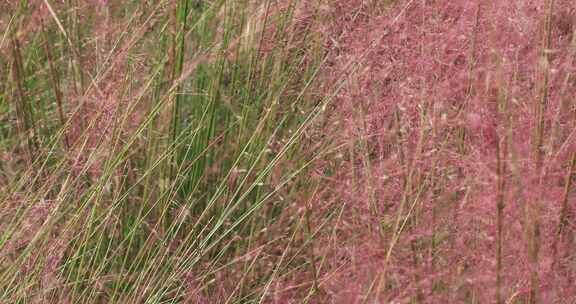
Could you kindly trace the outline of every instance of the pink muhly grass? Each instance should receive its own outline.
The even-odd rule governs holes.
[[[339,275],[330,275],[325,286],[334,298],[354,302],[369,297],[385,301],[456,302],[508,302],[515,299],[546,303],[574,301],[576,292],[571,284],[576,274],[568,265],[561,271],[554,271],[552,265],[574,263],[574,243],[557,235],[575,229],[572,220],[574,194],[567,167],[576,148],[574,106],[568,102],[576,96],[573,53],[576,10],[570,1],[555,1],[553,9],[539,1],[493,1],[489,3],[472,1],[400,1],[376,14],[376,3],[349,1],[334,4],[330,12],[334,17],[327,41],[330,63],[326,70],[327,83],[335,83],[343,77],[350,79],[332,104],[324,133],[349,148],[324,169],[334,170],[333,180],[327,183],[332,204],[347,204],[338,231],[338,248],[324,247],[332,270],[338,269]],[[357,70],[350,69],[345,63],[356,57],[359,62]],[[387,257],[391,242],[396,243]]]

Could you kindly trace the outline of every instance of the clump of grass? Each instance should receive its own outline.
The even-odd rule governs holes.
[[[34,0],[0,5],[0,298],[11,303],[274,303],[375,302],[541,303],[571,301],[574,297],[573,185],[575,161],[574,56],[576,49],[576,13],[570,0],[512,2],[508,1],[291,1],[65,1]]]
[[[323,275],[318,276],[327,293],[343,302],[382,302],[542,303],[573,300],[572,270],[554,270],[557,264],[569,265],[573,259],[573,243],[564,238],[563,254],[558,254],[559,231],[564,229],[565,202],[574,194],[570,166],[574,147],[572,107],[565,102],[574,98],[573,67],[574,36],[573,5],[567,1],[525,2],[494,1],[490,2],[442,1],[432,2],[407,0],[381,5],[375,1],[334,2],[329,11],[334,17],[328,35],[329,57],[325,72],[327,86],[343,73],[350,79],[337,96],[325,118],[325,126],[318,131],[336,146],[347,146],[317,167],[325,184],[324,209],[346,206],[332,233],[326,230],[317,242],[326,242],[321,255],[327,256]],[[323,208],[311,216],[322,222]]]
[[[309,92],[322,58],[315,46],[318,42],[309,38],[297,0],[280,6],[271,1],[159,1],[155,2],[73,1],[32,1],[19,5],[8,5],[2,16],[2,43],[2,55],[9,48],[8,61],[1,60],[3,85],[0,102],[0,149],[3,161],[0,167],[0,218],[0,297],[12,303],[175,303],[264,301],[272,295],[271,286],[298,265],[290,263],[299,252],[295,239],[302,231],[302,220],[283,215],[288,207],[311,189],[300,177],[313,159],[300,152],[303,135],[321,111],[325,99],[312,96]]]

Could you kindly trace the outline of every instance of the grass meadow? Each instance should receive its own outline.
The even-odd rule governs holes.
[[[3,0],[0,4],[0,303],[497,303],[576,303],[576,4],[569,0],[484,1],[468,0],[139,0]]]

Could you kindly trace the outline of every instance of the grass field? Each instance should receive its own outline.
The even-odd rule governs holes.
[[[137,1],[95,0],[9,0],[0,3],[0,303],[576,303],[576,187],[576,5],[568,0],[487,1],[370,0],[173,0]]]

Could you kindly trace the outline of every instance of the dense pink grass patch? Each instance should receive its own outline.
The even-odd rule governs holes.
[[[576,299],[575,278],[574,214],[575,192],[569,181],[575,177],[570,162],[576,150],[575,65],[576,8],[571,1],[557,1],[551,9],[546,1],[398,1],[389,7],[364,1],[333,2],[330,11],[333,21],[328,31],[327,47],[330,54],[330,64],[325,73],[327,86],[344,76],[347,82],[326,112],[323,132],[347,147],[320,168],[332,174],[320,177],[326,186],[324,199],[318,201],[318,210],[345,205],[343,215],[325,241],[333,245],[324,247],[316,254],[328,256],[330,266],[323,280],[324,291],[338,303],[355,303],[367,298],[378,298],[384,302],[471,303],[522,301],[549,303],[570,303]],[[497,205],[500,200],[504,207],[499,215]]]

